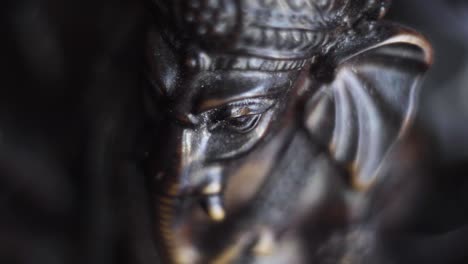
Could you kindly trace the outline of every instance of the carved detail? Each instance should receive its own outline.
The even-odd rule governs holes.
[[[312,62],[315,58],[308,59],[288,60],[276,60],[245,56],[227,55],[209,55],[202,53],[197,53],[189,57],[187,65],[192,70],[202,70],[206,71],[225,70],[257,71],[274,72],[298,70],[304,67],[308,63]]]
[[[292,243],[304,243],[304,238],[279,236],[286,230],[293,236],[298,234],[317,217],[328,217],[343,226],[330,228],[348,229],[349,220],[369,219],[360,214],[367,213],[366,203],[356,204],[368,198],[353,199],[380,179],[380,170],[388,152],[405,133],[412,120],[417,96],[417,84],[431,62],[431,46],[417,33],[394,24],[378,20],[387,8],[388,0],[155,0],[164,19],[149,40],[150,50],[148,70],[154,102],[150,100],[148,109],[158,112],[154,120],[155,146],[148,157],[148,176],[157,178],[154,190],[157,225],[156,231],[162,255],[168,263],[237,263],[251,263],[252,249],[258,253],[268,252],[274,241],[280,248],[285,239],[293,239]],[[290,260],[279,263],[310,263],[308,252],[298,252],[304,255],[304,261]],[[318,244],[323,245],[321,236],[331,232],[327,230],[316,239]],[[348,199],[342,194],[350,192],[356,195]],[[269,230],[266,236],[258,229],[263,227]],[[320,250],[309,244],[302,248]],[[201,215],[199,205],[208,215]]]
[[[344,22],[347,12],[354,12],[350,0],[330,0],[326,1],[302,0],[203,0],[177,1],[155,0],[159,6],[165,6],[159,10],[168,10],[166,15],[172,19],[177,27],[176,35],[168,38],[190,39],[192,45],[195,44],[206,53],[222,53],[238,54],[276,59],[305,59],[321,52],[321,47],[333,41],[337,30]]]

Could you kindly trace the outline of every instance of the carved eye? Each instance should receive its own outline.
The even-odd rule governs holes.
[[[262,115],[263,114],[256,114],[252,115],[249,115],[230,118],[225,121],[226,124],[228,128],[233,130],[239,133],[245,133],[249,132],[254,129],[257,125]]]
[[[253,130],[258,125],[259,121],[263,115],[265,113],[274,105],[275,101],[265,98],[253,98],[245,99],[241,101],[233,102],[223,106],[203,112],[206,118],[209,121],[208,130],[213,132],[217,129],[225,129],[239,133],[247,133]]]

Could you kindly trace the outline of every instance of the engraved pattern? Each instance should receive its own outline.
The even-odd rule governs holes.
[[[340,1],[333,0],[319,2],[308,0],[274,0],[252,1],[244,0],[243,9],[243,25],[244,31],[237,47],[251,54],[260,54],[264,56],[283,58],[292,58],[309,57],[316,53],[332,39],[332,35],[339,21],[338,13],[347,6]]]
[[[309,58],[321,52],[323,47],[334,41],[337,29],[344,24],[344,20],[346,12],[353,12],[352,1],[348,0],[254,0],[197,0],[181,1],[155,0],[159,5],[169,7],[160,9],[172,10],[172,19],[176,19],[178,39],[188,38],[202,50],[209,53],[222,53],[261,57],[271,59],[280,59],[301,60]]]
[[[235,1],[223,0],[191,0],[184,3],[186,4],[182,7],[184,16],[183,17],[184,21],[190,30],[193,30],[194,33],[200,36],[208,37],[217,37],[232,34],[236,26],[237,20],[238,7],[236,5]]]
[[[272,27],[297,28],[305,30],[312,30],[321,29],[328,26],[327,24],[331,23],[337,18],[337,14],[346,8],[346,7],[350,1],[344,0],[325,0],[321,1],[311,0],[281,0],[259,1],[252,1],[244,0],[243,11],[249,13],[251,16],[249,23]]]
[[[244,56],[232,55],[213,55],[209,56],[205,54],[195,54],[189,60],[188,66],[193,70],[203,70],[207,71],[224,70],[246,70],[272,72],[285,71],[300,70],[308,63],[312,63],[315,59],[315,57],[309,59],[287,60],[275,60]]]

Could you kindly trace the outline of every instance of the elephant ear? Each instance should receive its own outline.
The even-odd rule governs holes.
[[[349,170],[353,187],[362,190],[370,186],[378,177],[379,169],[387,154],[396,141],[403,136],[412,123],[418,101],[419,87],[423,76],[431,64],[432,52],[430,45],[424,38],[411,30],[392,25],[384,25],[379,32],[384,32],[382,36],[371,36],[365,42],[349,48],[337,55],[335,76],[331,82],[320,85],[317,91],[307,104],[305,126],[315,139],[326,144],[332,156],[338,163]]]

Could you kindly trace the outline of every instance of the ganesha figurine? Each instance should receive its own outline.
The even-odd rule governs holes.
[[[389,6],[389,0],[153,0],[153,24],[149,31],[147,46],[147,68],[146,107],[154,136],[146,163],[146,175],[150,178],[154,210],[154,235],[162,263],[364,263],[349,257],[350,247],[336,246],[332,253],[324,253],[323,248],[341,236],[342,241],[354,240],[349,225],[356,225],[366,210],[367,193],[383,179],[381,171],[393,146],[406,135],[415,113],[420,81],[431,63],[432,56],[430,44],[415,31],[382,19]]]

